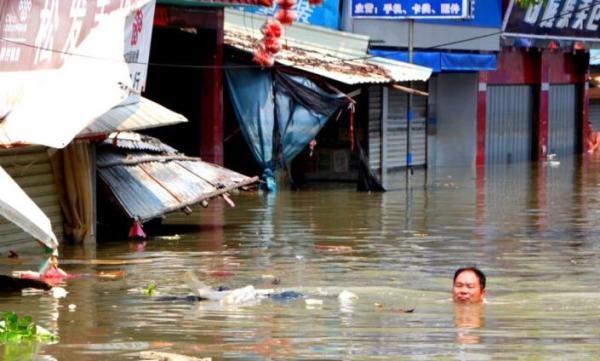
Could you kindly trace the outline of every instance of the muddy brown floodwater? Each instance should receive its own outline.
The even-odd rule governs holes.
[[[530,164],[489,167],[482,174],[470,169],[439,169],[434,172],[415,171],[411,191],[404,188],[404,173],[390,179],[390,191],[383,193],[358,193],[352,185],[328,184],[291,191],[284,189],[275,194],[246,193],[234,197],[235,209],[216,202],[189,217],[196,226],[183,229],[168,226],[160,237],[148,238],[144,245],[121,240],[105,240],[96,246],[79,247],[65,246],[60,250],[63,269],[83,276],[66,282],[67,297],[57,299],[46,293],[3,297],[0,309],[28,315],[60,337],[54,344],[0,346],[4,360],[140,360],[140,352],[150,350],[223,360],[596,360],[600,351],[600,157],[560,159],[560,165]],[[212,287],[234,288],[248,285],[285,295],[241,305],[191,301],[183,275],[190,270]],[[488,276],[487,304],[469,309],[455,309],[450,299],[451,277],[456,267],[477,264]],[[36,267],[34,249],[20,264],[0,263],[0,273]],[[153,282],[157,292],[149,296],[142,291]],[[119,272],[115,278],[97,277],[100,272]],[[355,297],[338,298],[341,292]]]

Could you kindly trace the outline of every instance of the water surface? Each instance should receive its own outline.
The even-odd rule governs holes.
[[[600,242],[600,162],[594,158],[561,160],[561,165],[530,164],[489,167],[483,172],[461,169],[440,169],[427,174],[417,170],[407,191],[403,172],[391,178],[388,193],[358,193],[352,185],[328,184],[295,191],[281,190],[276,194],[243,193],[234,197],[237,207],[229,208],[217,201],[187,219],[196,225],[185,229],[168,227],[165,234],[147,239],[145,246],[123,240],[108,240],[95,246],[80,247],[66,246],[60,249],[63,269],[83,276],[66,282],[67,298],[56,299],[47,293],[3,297],[1,310],[27,314],[60,337],[57,343],[18,349],[15,345],[0,347],[5,360],[30,352],[35,360],[139,360],[140,351],[152,350],[225,360],[594,360],[600,352]],[[303,297],[286,300],[266,299],[251,305],[223,305],[213,302],[191,302],[186,296],[191,294],[182,277],[190,269],[211,286],[273,288],[274,292],[295,291]],[[488,303],[477,310],[455,310],[450,298],[451,278],[457,266],[479,265],[488,275]],[[18,262],[0,262],[0,272],[36,268],[33,250]],[[354,293],[359,298],[341,303],[337,296],[344,290]],[[97,277],[99,272],[123,272],[123,277],[111,279]],[[153,281],[158,292],[150,296],[142,290]]]

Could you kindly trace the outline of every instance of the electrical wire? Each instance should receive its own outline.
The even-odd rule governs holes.
[[[428,47],[418,49],[423,51],[440,48],[482,39],[503,34],[517,29],[516,27],[503,30],[496,31],[489,33],[453,41],[442,43]],[[600,4],[600,0],[595,0],[588,6],[576,9],[566,12],[561,12],[549,17],[540,19],[540,22],[550,21],[566,15],[571,15],[577,12],[588,10],[595,6]],[[370,55],[362,58],[365,59],[371,58],[375,56]],[[405,50],[398,50],[397,53],[403,53]],[[514,6],[518,6],[515,0]]]
[[[143,65],[151,67],[179,68],[192,69],[212,69],[245,68],[257,68],[261,66],[257,65],[199,65],[185,64],[142,62],[128,62],[128,64]],[[27,47],[59,54],[89,58],[97,60],[118,61],[114,59],[104,58],[92,56],[38,46],[29,43],[19,42],[0,37],[0,41]],[[517,30],[515,29],[501,30],[490,33],[438,44],[425,48],[421,48],[418,50],[427,50],[440,48],[486,38],[493,36],[500,35],[511,30]],[[567,12],[562,12],[547,18],[544,18],[540,21],[549,21],[563,16],[590,9],[595,6],[600,4],[600,0],[594,0],[589,6],[572,10]],[[340,62],[359,60],[363,60],[375,57],[374,55],[368,55],[349,59],[341,59]],[[398,54],[404,52],[404,50],[397,50]],[[339,61],[332,61],[329,63],[335,63]]]

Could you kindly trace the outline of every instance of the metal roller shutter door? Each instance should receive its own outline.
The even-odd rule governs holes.
[[[533,96],[532,86],[523,85],[488,85],[487,90],[486,125],[485,144],[486,164],[503,164],[517,162],[530,161],[532,157],[533,128],[532,124]]]
[[[577,115],[577,90],[575,85],[551,85],[549,93],[549,120],[548,131],[549,135],[548,140],[548,154],[555,154],[559,156],[569,156],[577,153],[578,147],[578,138],[580,121]]]
[[[21,187],[51,220],[53,230],[60,242],[63,235],[63,218],[55,186],[54,179],[48,155],[45,147],[35,147],[0,150],[0,164],[6,171]],[[19,227],[0,216],[0,249],[7,250],[14,250],[34,246],[33,238]]]
[[[380,172],[381,168],[381,164],[382,142],[381,143],[382,133],[381,125],[383,104],[382,99],[382,86],[372,86],[368,88],[369,109],[368,132],[368,149],[369,165],[370,169],[376,172]]]
[[[408,93],[397,90],[388,89],[387,117],[386,121],[387,137],[383,140],[387,142],[387,152],[383,154],[387,155],[387,169],[396,169],[407,165],[406,159],[407,151],[407,119]],[[412,95],[412,110],[413,117],[411,127],[411,142],[412,164],[414,166],[426,165],[426,126],[427,104],[427,97]],[[411,87],[418,90],[426,91],[426,82],[415,82]],[[407,87],[408,84],[401,84]]]
[[[594,131],[600,131],[600,99],[591,99],[589,102],[589,120],[591,124],[593,132]]]

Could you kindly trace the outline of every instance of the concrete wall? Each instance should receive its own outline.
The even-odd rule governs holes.
[[[431,24],[424,24],[415,22],[413,45],[416,48],[438,50],[448,49],[459,50],[498,51],[500,47],[499,30],[487,28]],[[368,35],[373,44],[380,47],[409,47],[409,21],[391,20],[353,19],[345,22],[346,26],[343,30],[359,34]]]
[[[475,165],[476,147],[476,119],[478,79],[477,73],[442,73],[433,84],[435,84],[435,99],[434,110],[436,125],[436,133],[430,136],[430,152],[428,162],[431,166],[471,166]]]

